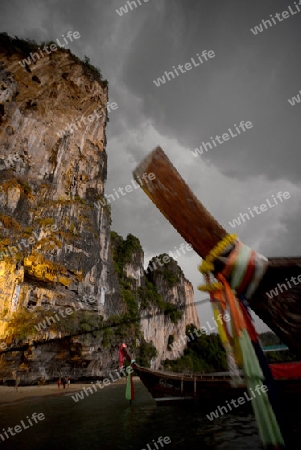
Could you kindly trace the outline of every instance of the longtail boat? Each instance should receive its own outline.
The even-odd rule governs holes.
[[[184,400],[189,400],[206,409],[210,407],[216,407],[228,400],[234,399],[247,394],[246,384],[237,387],[231,385],[231,377],[229,372],[221,373],[202,374],[194,373],[190,374],[186,373],[181,374],[177,373],[153,370],[141,367],[134,363],[132,367],[152,396],[157,404],[163,404],[167,402],[180,402]],[[271,371],[279,371],[283,373],[280,377],[277,373],[274,376],[279,400],[282,405],[291,405],[300,406],[301,394],[301,363],[290,363],[288,364],[280,364],[270,365]]]
[[[227,233],[196,197],[169,160],[161,148],[157,147],[138,166],[133,173],[134,177],[144,191],[165,217],[203,260],[199,268],[205,282],[199,289],[210,293],[211,302],[215,319],[224,317],[224,312],[229,312],[231,317],[231,329],[223,318],[218,325],[218,331],[226,353],[230,378],[220,378],[217,374],[202,376],[195,375],[189,379],[183,375],[162,373],[139,367],[131,360],[132,366],[152,395],[164,398],[169,393],[171,397],[192,397],[202,401],[212,400],[219,403],[244,395],[249,395],[263,445],[267,449],[285,449],[290,448],[288,428],[281,413],[281,404],[289,398],[294,400],[300,392],[301,380],[300,367],[281,369],[268,365],[250,313],[251,308],[295,354],[301,355],[301,285],[299,278],[301,271],[301,258],[268,258],[243,244],[236,235]],[[288,285],[287,289],[275,298],[271,298],[267,295],[278,283]],[[145,180],[144,173],[153,173],[152,180]],[[277,375],[277,370],[281,370],[282,376]]]
[[[216,408],[227,400],[235,399],[242,396],[246,399],[247,393],[247,387],[245,383],[238,386],[233,386],[231,376],[229,372],[199,373],[177,373],[151,369],[142,367],[135,362],[129,354],[124,344],[120,350],[136,374],[150,393],[158,405],[177,402],[190,401],[204,409]],[[294,405],[299,408],[301,397],[301,362],[270,364],[269,366],[274,377],[279,400],[282,405]]]
[[[204,260],[209,253],[227,234],[226,230],[220,225],[197,198],[172,164],[161,148],[157,147],[140,163],[133,173],[134,177],[151,200],[182,237],[190,244],[198,255]],[[296,355],[301,356],[301,283],[293,284],[292,277],[296,280],[301,276],[301,257],[290,257],[268,257],[265,272],[258,285],[248,300],[249,306],[275,333]],[[221,272],[233,248],[230,244],[222,254],[218,256],[214,262],[215,272]],[[278,284],[287,284],[288,279],[290,288],[285,290],[276,297],[270,299],[267,294]],[[155,174],[150,181],[141,179],[144,172]]]

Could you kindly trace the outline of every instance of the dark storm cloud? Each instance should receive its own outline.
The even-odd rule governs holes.
[[[301,202],[300,200],[295,206],[294,210],[288,210],[279,220],[279,225],[282,229],[281,237],[280,241],[276,236],[267,236],[265,242],[262,243],[262,252],[268,255],[272,256],[295,257],[300,257],[300,233],[301,211]]]
[[[152,117],[156,127],[162,134],[174,136],[185,146],[193,149],[217,134],[221,134],[240,120],[250,120],[254,126],[253,131],[226,142],[208,153],[208,158],[224,173],[241,179],[252,174],[264,174],[272,179],[283,177],[299,180],[299,131],[300,112],[288,103],[287,99],[298,93],[300,86],[300,62],[297,57],[299,50],[301,15],[295,15],[255,36],[249,30],[271,15],[286,9],[282,2],[266,2],[264,6],[255,5],[245,1],[223,4],[218,7],[194,1],[189,2],[189,8],[180,7],[184,3],[180,1],[166,4],[160,16],[149,14],[147,23],[136,36],[124,66],[123,79],[132,92],[142,99],[145,114]],[[215,51],[217,57],[157,88],[152,81],[167,71],[172,70],[172,66],[187,62],[203,49]]]

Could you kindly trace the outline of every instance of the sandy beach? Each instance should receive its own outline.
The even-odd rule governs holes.
[[[68,395],[68,393],[73,393],[79,391],[85,387],[89,387],[91,384],[83,383],[74,383],[64,389],[62,385],[58,390],[57,384],[28,386],[19,386],[17,392],[15,391],[13,386],[0,386],[0,406],[29,398],[52,396]],[[123,379],[117,381],[113,384],[121,384],[126,382]]]

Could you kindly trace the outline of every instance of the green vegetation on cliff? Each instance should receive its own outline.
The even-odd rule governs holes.
[[[41,307],[36,307],[33,311],[26,308],[19,309],[16,313],[13,314],[9,321],[9,335],[15,340],[26,340],[29,338],[39,338],[46,333],[52,332],[56,334],[68,335],[79,334],[83,332],[98,330],[103,327],[103,316],[100,316],[91,311],[77,311],[71,308],[69,308],[72,312],[69,314],[64,315],[64,318],[60,315],[60,311],[65,312],[66,308],[59,308],[44,309]]]
[[[5,31],[0,34],[0,49],[10,54],[16,53],[20,55],[20,58],[25,58],[29,56],[31,52],[37,52],[39,48],[43,48],[45,45],[49,46],[52,44],[56,45],[57,50],[64,51],[69,53],[72,60],[82,65],[83,71],[88,78],[92,80],[94,79],[104,86],[108,84],[107,80],[103,80],[103,78],[100,70],[91,64],[89,57],[85,56],[83,61],[73,54],[69,49],[65,49],[59,46],[57,42],[52,41],[42,42],[38,45],[33,39],[22,39],[16,36],[11,38]]]
[[[139,240],[130,233],[125,240],[115,232],[111,232],[111,244],[114,267],[117,274],[122,296],[127,309],[126,316],[131,322],[139,319],[139,314],[137,296],[137,292],[135,289],[134,284],[132,279],[126,276],[124,269],[125,265],[132,262],[136,252],[142,253],[142,248]]]
[[[151,281],[145,280],[145,286],[138,287],[139,300],[141,301],[140,306],[143,310],[151,307],[152,305],[156,305],[165,315],[170,317],[171,321],[175,324],[181,319],[183,315],[183,311],[179,310],[175,305],[169,302],[163,300],[162,296],[158,292],[156,287]]]
[[[142,340],[139,347],[139,351],[136,362],[143,367],[150,367],[150,363],[151,359],[156,357],[158,353],[152,342],[151,343],[147,343],[143,338]]]
[[[201,372],[205,373],[217,371],[227,371],[227,363],[226,354],[219,337],[217,334],[209,334],[211,335],[202,334],[199,338],[192,332],[197,329],[193,324],[186,326],[186,334],[189,339],[190,334],[196,338],[187,343],[187,347],[184,352],[183,356],[175,360],[166,360],[164,363],[164,369],[178,372],[182,372],[186,370],[194,372]]]
[[[113,258],[116,272],[120,275],[122,275],[123,271],[124,264],[133,262],[133,254],[136,252],[143,252],[139,239],[132,235],[133,234],[128,234],[125,240],[119,235],[115,232],[111,230],[111,245],[113,253]]]
[[[181,269],[175,261],[171,260],[170,256],[164,253],[158,256],[151,259],[149,263],[149,267],[156,267],[155,271],[157,275],[158,274],[162,275],[167,284],[171,287],[176,283],[180,282],[180,275],[184,275]],[[160,260],[159,268],[157,260]]]

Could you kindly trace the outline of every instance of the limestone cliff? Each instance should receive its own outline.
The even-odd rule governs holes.
[[[157,369],[162,367],[162,362],[166,359],[175,359],[181,355],[186,345],[186,326],[192,324],[199,329],[200,325],[194,302],[193,286],[184,276],[183,272],[174,259],[165,254],[160,255],[151,260],[146,270],[143,269],[144,263],[144,254],[138,239],[130,234],[125,241],[115,233],[112,233],[112,245],[116,270],[118,274],[124,298],[127,299],[131,320],[135,320],[138,313],[141,337],[137,334],[138,350],[143,345],[145,351],[151,360],[151,367]],[[171,344],[177,340],[177,345],[174,349]]]
[[[167,359],[173,360],[181,356],[186,345],[186,326],[192,324],[200,328],[199,320],[194,302],[194,296],[192,284],[185,278],[183,273],[176,261],[164,254],[150,261],[146,274],[147,279],[146,284],[152,283],[156,288],[159,295],[165,301],[165,305],[161,305],[160,301],[154,302],[148,306],[147,310],[141,310],[141,317],[146,317],[141,322],[141,326],[144,337],[148,341],[152,341],[158,352],[157,357],[152,360],[152,368],[162,368],[161,363]],[[161,262],[161,266],[156,265],[155,262]],[[164,264],[164,255],[167,262]],[[177,345],[173,346],[174,341]]]
[[[106,135],[108,88],[98,72],[88,61],[82,62],[67,50],[60,49],[42,56],[29,66],[20,64],[30,51],[38,50],[34,44],[0,35],[0,323],[0,351],[4,350],[0,357],[0,380],[10,379],[13,370],[18,369],[21,373],[21,382],[29,383],[69,374],[77,378],[99,376],[118,366],[118,347],[124,340],[140,361],[146,363],[155,353],[151,340],[159,352],[154,363],[157,367],[165,357],[172,359],[166,348],[169,335],[185,334],[185,324],[192,323],[199,326],[194,306],[185,310],[183,319],[177,316],[176,307],[193,302],[192,287],[182,274],[174,285],[167,285],[159,272],[152,280],[143,272],[143,253],[139,241],[130,234],[125,241],[114,233],[110,235],[110,208],[104,200],[104,189],[107,173]],[[162,297],[157,303],[146,305],[144,300],[151,292]],[[140,320],[140,314],[147,314],[153,318]],[[165,316],[156,313],[165,309]],[[161,300],[169,295],[170,300]]]

